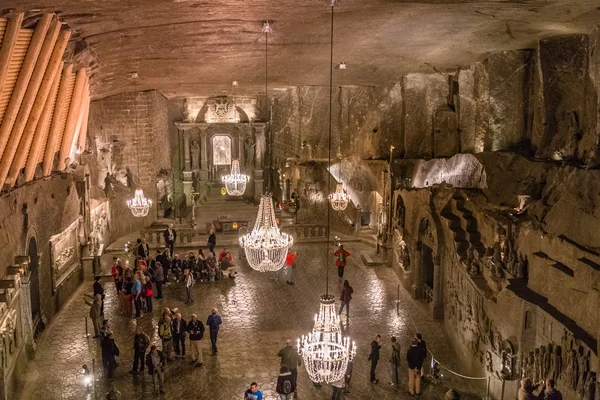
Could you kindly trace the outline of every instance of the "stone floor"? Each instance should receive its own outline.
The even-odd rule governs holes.
[[[102,374],[100,350],[96,340],[84,338],[84,319],[89,309],[83,302],[83,294],[91,291],[91,283],[83,284],[43,334],[35,360],[30,363],[21,399],[102,399],[112,385],[119,390],[123,399],[157,398],[152,392],[152,384],[149,376],[133,377],[128,374],[132,359],[132,339],[136,325],[141,324],[154,342],[158,342],[157,323],[162,306],[179,307],[186,321],[192,313],[196,313],[205,321],[212,306],[219,309],[224,321],[219,337],[219,355],[211,357],[209,350],[210,341],[204,340],[204,367],[192,369],[186,360],[177,360],[169,365],[166,375],[166,398],[177,399],[242,399],[244,391],[252,381],[257,381],[266,399],[277,399],[275,384],[279,366],[278,352],[288,338],[295,340],[312,329],[314,315],[318,308],[318,299],[325,289],[323,261],[325,249],[324,244],[303,244],[296,246],[299,256],[294,286],[270,279],[272,274],[259,273],[246,266],[241,267],[237,279],[208,283],[198,283],[194,288],[196,302],[189,306],[184,304],[184,287],[174,282],[166,286],[165,299],[159,303],[155,301],[154,313],[136,320],[120,315],[112,282],[107,281],[106,315],[114,324],[116,341],[121,351],[120,363],[115,380],[107,381]],[[349,399],[409,399],[405,362],[401,367],[401,385],[397,390],[390,386],[387,365],[390,350],[389,336],[398,336],[404,354],[415,331],[412,318],[423,334],[431,350],[445,366],[460,371],[439,323],[426,317],[423,309],[401,289],[398,315],[396,309],[398,282],[391,268],[366,269],[357,255],[369,248],[359,243],[349,243],[346,249],[357,256],[349,259],[346,275],[355,291],[347,332],[358,345]],[[464,392],[473,391],[480,394],[467,395],[466,399],[482,399],[482,389],[470,387],[471,382],[458,379],[435,384],[425,383],[421,399],[441,399],[450,384]],[[380,382],[377,386],[369,383],[369,343],[377,332],[383,336],[382,360],[377,371]],[[320,388],[314,388],[302,366],[299,371],[299,399],[326,399],[331,397],[331,387],[326,385]],[[94,359],[96,367],[95,387],[88,393],[82,382],[81,365],[92,364]],[[337,295],[339,291],[336,273],[332,265],[330,272],[330,290]]]

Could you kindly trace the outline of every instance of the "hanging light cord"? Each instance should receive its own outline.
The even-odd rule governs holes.
[[[134,88],[135,100],[134,104],[135,108],[134,107],[135,113],[135,134],[136,140],[137,162],[137,169],[138,177],[137,175],[138,182],[135,186],[140,186],[141,179],[140,176],[140,165],[139,142],[138,121],[137,108],[138,102],[137,81],[135,81]]]
[[[272,143],[269,127],[270,114],[268,100],[268,43],[269,23],[267,20],[267,29],[265,29],[265,96],[266,126],[266,132],[268,140],[269,156],[269,162],[267,180],[267,188],[271,191],[271,169],[273,148]]]
[[[332,107],[333,85],[333,48],[334,26],[334,12],[335,0],[331,0],[331,23],[330,46],[330,71],[329,94],[329,121],[328,144],[328,190],[331,190],[331,157],[332,135]],[[327,225],[326,234],[327,238],[326,251],[326,297],[329,297],[329,266],[328,268],[330,256],[329,253],[330,229],[330,205],[327,203]]]

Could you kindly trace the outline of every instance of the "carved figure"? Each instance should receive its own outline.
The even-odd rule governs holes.
[[[257,135],[256,139],[255,148],[255,168],[259,168],[259,169],[263,167],[263,162],[265,154],[265,146],[266,148],[265,139],[265,135],[266,134],[262,133],[258,135]]]
[[[540,353],[540,348],[536,348],[534,351],[534,361],[533,378],[534,382],[539,382],[541,379],[541,363],[542,365],[541,359],[542,357]]]
[[[191,149],[191,153],[192,169],[197,171],[200,167],[200,146],[199,141],[195,140],[192,142]]]
[[[546,380],[550,377],[552,360],[552,355],[553,349],[552,344],[548,344],[545,350],[543,358],[543,374],[542,379]]]
[[[255,143],[254,139],[250,136],[244,142],[245,165],[248,168],[254,169],[255,159]]]
[[[585,385],[583,396],[583,400],[595,400],[596,388],[596,372],[591,371],[588,375],[586,380]]]
[[[578,367],[577,392],[578,394],[583,395],[585,384],[589,370],[589,352],[585,353],[583,346],[579,346]]]
[[[491,373],[492,371],[493,373],[493,362],[492,355],[490,351],[487,351],[485,354],[485,360],[486,370]]]
[[[523,378],[528,378],[533,379],[534,375],[535,363],[535,356],[533,351],[530,351],[528,356],[527,361],[526,367],[523,376]]]
[[[187,100],[185,97],[183,104],[182,112],[183,122],[188,122],[190,121],[189,116],[190,115],[189,110],[189,106],[187,102]]]
[[[527,260],[521,255],[518,263],[516,276],[520,279],[527,279]]]
[[[572,349],[570,354],[569,361],[568,377],[571,378],[566,382],[571,388],[576,389],[577,385],[578,376],[578,372],[579,368],[577,360],[577,351],[574,349]]]
[[[562,367],[562,351],[561,347],[557,345],[554,349],[554,351],[551,355],[551,363],[549,376],[556,381],[558,379],[561,377]]]

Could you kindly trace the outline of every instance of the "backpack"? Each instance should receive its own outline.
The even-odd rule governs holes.
[[[346,261],[346,256],[344,251],[343,250],[339,253],[338,257],[338,261],[341,263],[345,263]]]
[[[291,380],[287,379],[283,382],[282,389],[282,394],[291,394],[292,392],[292,384]]]
[[[149,280],[148,280],[145,285],[145,289],[147,290],[151,290],[153,289],[153,285],[151,281]]]

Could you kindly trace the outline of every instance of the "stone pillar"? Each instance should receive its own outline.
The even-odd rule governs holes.
[[[414,274],[411,274],[413,278],[412,293],[412,297],[415,299],[422,299],[423,297],[422,277],[423,261],[421,250],[423,245],[418,242],[416,242],[410,246],[413,250],[412,253],[411,262],[414,267]]]
[[[186,204],[192,204],[190,195],[192,187],[193,181],[193,174],[191,168],[190,142],[189,131],[185,130],[183,131],[184,161],[184,170],[182,171],[183,185],[183,190],[186,197]]]
[[[433,295],[433,301],[429,304],[430,308],[431,316],[435,319],[439,319],[443,318],[443,313],[442,286],[442,280],[441,273],[442,268],[440,264],[439,256],[434,256],[434,272]]]
[[[255,167],[258,169],[263,169],[265,165],[266,146],[265,125],[255,126],[256,132],[255,159]]]
[[[254,171],[254,189],[255,187],[254,195],[254,199],[256,202],[260,202],[261,196],[263,194],[264,186],[263,171],[262,169],[258,169]]]
[[[201,158],[200,156],[201,163],[200,168],[201,166],[199,179],[202,181],[207,181],[209,176],[208,159],[208,140],[206,127],[200,127],[201,146]]]
[[[31,361],[35,356],[35,343],[33,339],[33,326],[31,304],[31,291],[30,278],[31,274],[29,271],[27,274],[22,276],[19,296],[22,331],[22,335],[25,347],[27,358]]]

